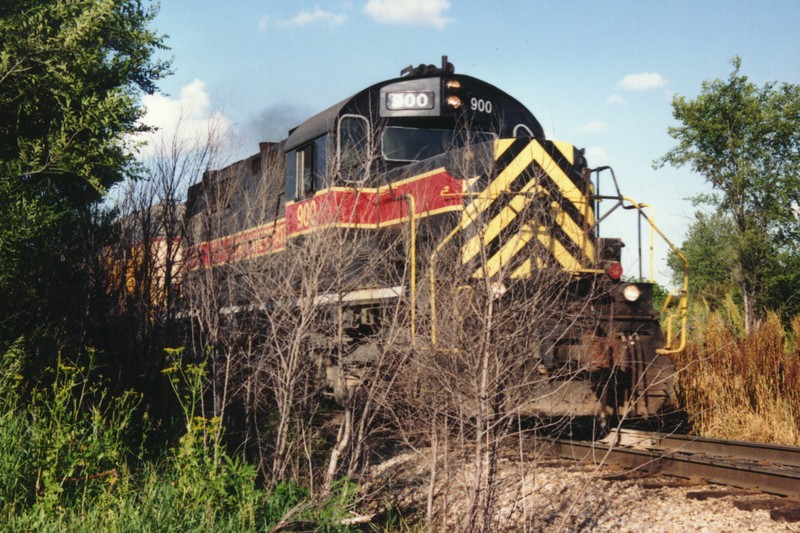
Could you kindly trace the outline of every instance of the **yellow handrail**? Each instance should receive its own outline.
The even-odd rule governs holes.
[[[688,261],[680,249],[671,242],[655,224],[651,217],[643,211],[643,207],[650,207],[645,204],[639,204],[631,199],[623,196],[621,200],[629,202],[650,225],[651,229],[651,236],[653,231],[657,232],[661,237],[682,261],[684,273],[683,278],[683,289],[676,291],[671,291],[664,303],[662,307],[662,313],[666,311],[673,298],[673,294],[680,298],[675,312],[667,316],[666,323],[666,343],[664,348],[657,349],[657,353],[666,355],[680,352],[684,350],[686,345],[686,331],[688,304]],[[673,320],[680,317],[680,341],[678,347],[671,347],[673,340]],[[653,260],[651,256],[651,267],[652,269]],[[651,251],[652,249],[652,235],[651,237]]]
[[[410,331],[412,347],[415,341],[416,304],[416,225],[415,221],[416,205],[414,196],[407,193],[404,197],[408,205],[410,233],[410,291],[411,306],[410,319]]]
[[[454,227],[451,231],[437,246],[431,254],[429,264],[429,294],[431,314],[430,318],[431,326],[431,342],[434,349],[437,344],[436,319],[436,310],[435,291],[436,287],[435,272],[435,264],[437,256],[441,250],[461,229],[461,224]]]

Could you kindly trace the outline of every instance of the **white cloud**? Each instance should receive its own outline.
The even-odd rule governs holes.
[[[595,133],[608,129],[608,124],[601,121],[591,121],[577,128],[577,133]]]
[[[586,148],[585,155],[588,163],[590,167],[595,167],[599,165],[605,165],[611,163],[611,158],[604,148],[599,146],[594,146]]]
[[[450,9],[450,0],[369,0],[363,10],[376,21],[380,23],[430,26],[438,29],[442,29],[453,20],[446,17],[444,13]]]
[[[233,123],[220,112],[213,109],[211,98],[206,90],[205,83],[197,79],[182,88],[178,99],[159,93],[144,96],[142,102],[147,114],[141,119],[142,124],[156,128],[156,131],[145,134],[142,140],[148,141],[139,154],[143,157],[152,156],[160,145],[178,142],[189,147],[207,142],[212,134],[219,141],[227,140],[233,132]]]
[[[286,20],[278,20],[268,15],[262,16],[258,23],[258,27],[259,31],[264,32],[271,25],[287,28],[301,28],[316,25],[340,26],[347,20],[347,15],[324,10],[316,6],[313,11],[302,11],[296,15]]]
[[[283,22],[283,25],[293,27],[303,27],[316,24],[342,25],[348,16],[323,10],[317,7],[315,10],[310,12],[304,11],[288,20]]]
[[[623,89],[633,91],[644,91],[662,87],[667,84],[667,80],[657,73],[639,73],[637,74],[629,74],[619,81],[617,86]]]
[[[606,103],[614,105],[622,105],[626,103],[626,102],[623,97],[617,94],[612,94],[606,99]]]

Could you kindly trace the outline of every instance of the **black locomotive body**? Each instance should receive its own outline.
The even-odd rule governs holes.
[[[523,367],[532,376],[514,407],[523,412],[563,415],[627,414],[650,417],[670,405],[673,368],[669,354],[681,349],[671,327],[665,337],[653,304],[653,283],[621,281],[620,240],[600,237],[597,189],[599,174],[588,167],[582,151],[569,144],[546,139],[540,123],[522,104],[496,87],[475,78],[457,74],[445,59],[440,69],[429,65],[408,69],[398,78],[375,84],[298,125],[281,143],[262,143],[260,153],[224,169],[209,172],[188,192],[187,213],[190,231],[185,275],[189,278],[214,272],[219,282],[229,286],[219,304],[232,313],[253,306],[238,288],[230,266],[274,258],[320,232],[337,232],[361,239],[386,257],[383,271],[315,297],[320,304],[336,304],[338,317],[348,316],[349,331],[376,334],[381,314],[403,299],[410,339],[417,349],[447,353],[455,347],[445,319],[466,293],[468,299],[485,298],[506,309],[527,306],[546,282],[559,289],[550,304],[558,316],[537,315],[535,322],[511,318],[496,327],[514,328],[522,339],[536,337],[535,349],[520,348],[517,357],[528,361]],[[370,357],[354,343],[351,351],[361,364]],[[347,374],[346,362],[339,359],[331,375]],[[621,204],[622,195],[611,198]]]

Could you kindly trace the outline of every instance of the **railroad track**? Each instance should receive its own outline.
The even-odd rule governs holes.
[[[709,438],[674,434],[670,433],[655,433],[627,430],[622,429],[611,434],[609,442],[613,439],[616,445],[636,446],[638,442],[644,441],[648,448],[666,450],[678,453],[704,455],[725,458],[740,461],[754,461],[760,463],[771,463],[785,467],[797,467],[800,471],[800,447],[741,441]]]
[[[678,435],[622,430],[613,432],[603,441],[580,441],[554,438],[541,440],[551,453],[579,461],[617,465],[633,471],[653,472],[665,475],[723,485],[770,494],[795,498],[800,497],[800,448],[747,442],[684,436]]]

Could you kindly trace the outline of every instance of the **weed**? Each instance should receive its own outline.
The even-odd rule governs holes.
[[[792,321],[796,333],[788,337],[777,314],[771,313],[745,337],[735,306],[731,305],[720,311],[702,313],[702,327],[696,322],[692,341],[677,362],[682,371],[678,382],[679,394],[693,422],[696,432],[706,436],[800,445],[800,347],[799,343],[800,319],[796,318]]]

